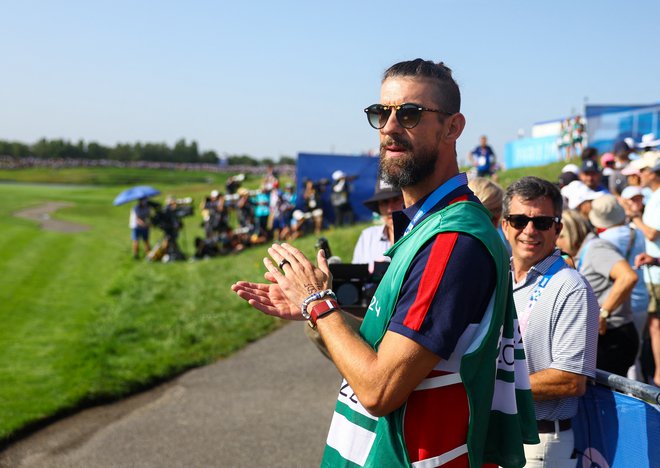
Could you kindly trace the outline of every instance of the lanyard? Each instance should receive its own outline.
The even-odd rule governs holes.
[[[523,338],[528,324],[531,311],[534,306],[538,301],[553,275],[560,270],[564,263],[563,259],[559,256],[547,270],[546,272],[537,284],[530,296],[530,298],[526,308],[519,316],[519,323],[521,335]]]
[[[441,200],[447,195],[459,187],[467,185],[467,175],[464,173],[459,173],[434,190],[425,201],[410,222],[404,233],[404,236],[412,230],[422,217],[426,214]]]

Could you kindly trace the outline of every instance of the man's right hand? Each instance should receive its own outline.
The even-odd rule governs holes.
[[[304,320],[300,309],[300,305],[296,305],[290,302],[277,283],[270,284],[246,282],[247,281],[239,281],[231,286],[231,289],[240,297],[248,302],[251,306],[264,313],[270,315],[289,320]]]

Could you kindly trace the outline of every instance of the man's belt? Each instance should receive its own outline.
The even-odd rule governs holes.
[[[556,429],[555,423],[558,422],[559,431],[563,431],[567,430],[571,428],[571,419],[563,419],[558,421],[552,420],[537,420],[537,425],[539,434],[550,433],[555,433]]]

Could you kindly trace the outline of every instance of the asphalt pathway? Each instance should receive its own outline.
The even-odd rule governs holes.
[[[332,364],[322,356],[305,336],[302,322],[287,325],[230,357],[205,367],[192,370],[168,383],[120,402],[90,409],[55,423],[8,447],[0,455],[0,468],[96,467],[311,467],[319,465],[341,377]]]

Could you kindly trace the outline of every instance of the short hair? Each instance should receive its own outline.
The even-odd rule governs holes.
[[[525,201],[535,200],[542,197],[546,197],[550,199],[553,205],[555,216],[561,216],[563,205],[563,199],[561,194],[556,185],[546,180],[532,176],[526,176],[514,182],[507,188],[504,199],[503,208],[503,213],[504,217],[509,216],[510,204],[515,195]]]
[[[581,159],[584,160],[596,159],[598,156],[598,151],[596,148],[592,147],[585,147],[582,151],[581,155]]]
[[[418,58],[414,60],[400,62],[393,65],[384,72],[383,78],[383,82],[390,78],[399,77],[425,78],[433,80],[437,83],[437,92],[438,104],[442,111],[452,114],[460,112],[461,99],[459,87],[452,75],[452,70],[442,62],[434,63],[434,62]]]
[[[502,214],[504,191],[500,186],[488,178],[481,177],[477,177],[468,182],[468,187],[473,191],[475,195],[489,211],[494,222],[498,222]]]

